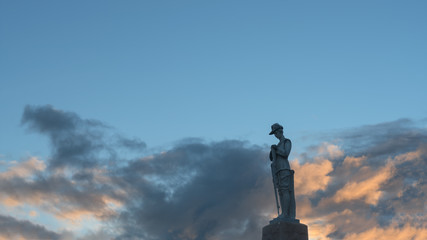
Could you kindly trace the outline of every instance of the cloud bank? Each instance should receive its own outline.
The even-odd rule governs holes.
[[[4,210],[0,216],[0,230],[0,238],[49,239],[173,239],[192,240],[261,239],[261,228],[275,215],[275,204],[269,167],[268,147],[253,145],[247,142],[234,140],[215,142],[205,142],[199,139],[186,139],[162,152],[148,154],[146,143],[138,138],[127,138],[116,133],[114,129],[99,121],[83,119],[76,114],[55,109],[51,106],[28,106],[24,109],[22,124],[33,131],[48,137],[52,148],[51,156],[47,159],[41,159],[35,156],[13,165],[8,169],[0,173],[0,205]],[[427,130],[411,120],[399,120],[344,131],[296,156],[291,155],[291,166],[296,170],[295,183],[297,202],[297,217],[309,227],[310,239],[391,239],[427,239],[426,181],[427,161]],[[52,217],[59,223],[59,227],[53,227],[36,216],[36,212]],[[27,217],[17,213],[20,209],[34,209]]]

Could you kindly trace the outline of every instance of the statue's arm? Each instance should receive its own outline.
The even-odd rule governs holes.
[[[276,171],[275,164],[273,163],[271,163],[271,171],[274,185],[277,186],[278,186],[278,180],[276,175]]]
[[[276,154],[280,155],[284,157],[288,157],[290,153],[292,145],[290,140],[288,139],[285,141],[284,148],[277,148],[276,150]]]

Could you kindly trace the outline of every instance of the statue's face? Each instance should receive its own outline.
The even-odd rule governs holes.
[[[283,135],[283,131],[284,130],[280,129],[276,131],[275,130],[274,134],[276,138],[280,139]]]

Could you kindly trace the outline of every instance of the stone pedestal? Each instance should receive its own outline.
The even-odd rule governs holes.
[[[282,222],[272,223],[264,227],[262,231],[262,240],[308,240],[308,229],[306,225],[298,223],[289,222],[281,221]]]

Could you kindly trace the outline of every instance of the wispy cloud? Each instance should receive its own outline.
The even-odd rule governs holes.
[[[25,221],[18,220],[10,216],[6,216],[0,215],[0,240],[13,239],[50,239],[54,240],[62,238],[60,237],[62,236],[54,232],[48,230],[44,227],[24,220]]]
[[[48,136],[52,145],[52,156],[45,160],[33,157],[12,166],[0,174],[1,205],[10,209],[22,206],[34,206],[45,214],[50,214],[64,224],[74,221],[78,228],[81,219],[92,218],[101,226],[80,239],[193,239],[260,239],[262,227],[274,216],[275,208],[267,149],[241,141],[205,142],[201,139],[183,140],[168,150],[145,156],[146,143],[136,138],[131,139],[115,134],[114,129],[98,121],[81,119],[77,114],[54,109],[50,106],[27,106],[24,111],[22,123],[32,130]],[[291,164],[296,172],[297,215],[309,228],[310,239],[389,239],[391,235],[401,239],[427,239],[426,195],[427,130],[407,119],[344,131],[336,135],[334,144],[325,141],[292,158]],[[16,226],[30,226],[28,232],[43,232],[53,239],[79,239],[78,233],[55,232],[29,221],[4,216],[4,222]],[[27,236],[20,233],[18,227],[10,229],[4,237]],[[120,154],[127,151],[133,152],[135,158]]]

